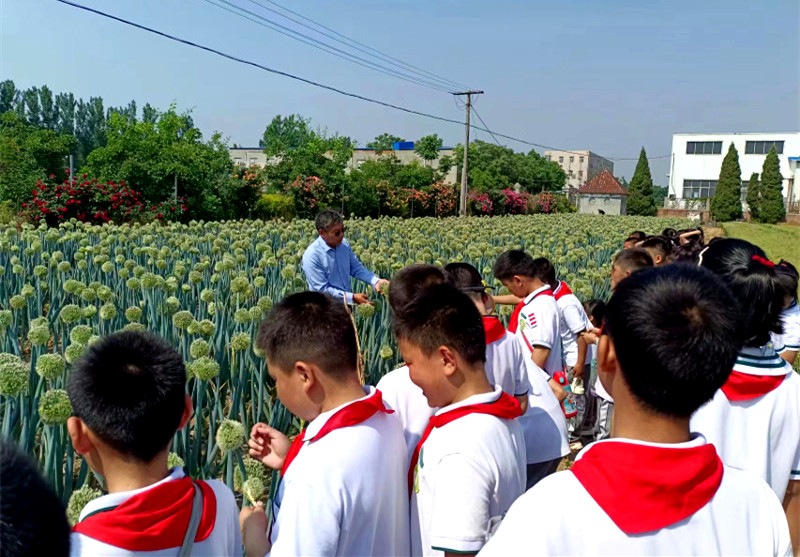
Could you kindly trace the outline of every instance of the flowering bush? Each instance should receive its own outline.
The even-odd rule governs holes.
[[[312,216],[317,213],[321,206],[325,206],[328,202],[326,187],[323,180],[315,176],[311,176],[307,177],[297,176],[293,182],[285,188],[285,193],[294,199],[296,211],[299,216]]]
[[[468,194],[468,203],[473,214],[485,215],[489,215],[493,214],[494,204],[489,194],[490,193],[473,191]]]
[[[503,202],[506,214],[522,214],[527,213],[530,194],[523,192],[518,193],[509,188],[501,190],[504,197]]]
[[[556,207],[555,200],[555,196],[549,192],[543,192],[534,197],[534,212],[548,214],[554,212]]]

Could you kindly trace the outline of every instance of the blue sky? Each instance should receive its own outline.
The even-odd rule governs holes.
[[[796,0],[741,1],[737,0],[577,0],[569,2],[477,0],[276,0],[340,32],[419,67],[486,91],[475,106],[490,128],[506,134],[566,149],[588,149],[611,158],[637,157],[641,145],[653,156],[669,154],[673,132],[798,131],[800,15]],[[437,132],[450,145],[463,140],[463,126],[429,120],[350,99],[209,54],[50,0],[0,0],[0,78],[13,79],[20,88],[45,84],[56,92],[70,91],[81,97],[102,96],[107,106],[125,104],[131,99],[163,108],[174,102],[182,109],[192,108],[195,121],[207,136],[217,129],[232,143],[255,145],[274,114],[301,113],[318,126],[356,138],[362,144],[384,131],[411,139]],[[465,116],[450,95],[384,76],[304,45],[200,0],[76,0],[80,3],[267,65],[351,91],[455,119]],[[667,159],[650,160],[655,184],[666,184]],[[615,162],[615,174],[630,177],[636,162]],[[229,0],[272,18],[248,0]],[[507,141],[513,149],[527,151],[530,147]],[[492,140],[486,133],[477,132],[477,139]]]

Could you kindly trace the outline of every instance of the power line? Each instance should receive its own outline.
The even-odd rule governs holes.
[[[293,39],[338,57],[343,58],[360,66],[422,86],[449,93],[450,91],[442,85],[386,67],[317,40],[309,36],[294,30],[232,3],[227,0],[202,0],[212,5]],[[229,7],[216,3],[221,2]]]
[[[75,3],[69,0],[56,0],[57,2],[99,15],[142,30],[158,35],[167,39],[200,49],[243,64],[255,67],[274,74],[279,75],[339,94],[389,108],[439,121],[446,122],[462,126],[463,122],[450,118],[435,115],[346,91],[299,76],[225,53],[216,49],[151,28],[90,7]],[[573,152],[525,140],[497,132],[493,132],[485,127],[470,124],[471,128],[486,132],[510,140],[527,145],[544,149],[568,152]],[[625,161],[638,160],[638,158],[610,158],[611,161]],[[669,158],[671,154],[647,158],[652,159]]]
[[[471,106],[472,111],[481,123],[487,130],[488,132],[498,145],[502,147],[501,143],[499,141],[495,136],[494,133],[489,130],[488,127],[484,121],[475,108],[474,103],[472,107]]]
[[[316,21],[277,3],[272,0],[265,0],[271,4],[285,11],[311,23],[315,26],[330,32],[330,33],[317,29],[267,6],[256,0],[245,0],[251,3],[313,31],[363,53],[381,60],[390,64],[427,78],[432,78],[450,89],[466,88],[466,86],[459,83],[405,62],[340,33]]]

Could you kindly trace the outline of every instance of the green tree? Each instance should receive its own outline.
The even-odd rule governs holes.
[[[402,142],[406,139],[387,133],[384,133],[375,137],[373,141],[369,142],[366,146],[369,148],[375,149],[376,154],[381,154],[385,151],[392,151],[395,142]]]
[[[432,134],[421,138],[416,142],[414,150],[425,162],[426,166],[429,165],[430,161],[438,159],[439,149],[443,144],[443,140],[436,134]]]
[[[5,80],[0,83],[0,114],[14,110],[15,110],[20,101],[21,93],[15,86],[14,82],[11,80]]]
[[[56,97],[55,103],[57,108],[58,122],[56,129],[59,133],[65,134],[74,135],[75,131],[75,111],[76,103],[73,93],[59,93]]]
[[[285,153],[290,150],[300,148],[312,140],[315,134],[309,125],[310,121],[296,114],[285,117],[276,115],[267,126],[259,145],[269,157],[274,157]]]
[[[455,164],[454,158],[449,155],[445,155],[440,157],[438,162],[437,169],[437,180],[443,180],[450,170]]]
[[[52,91],[45,85],[39,89],[39,98],[41,110],[41,125],[46,128],[52,130],[56,130],[58,127],[58,107],[54,101]]]
[[[38,88],[34,87],[27,90],[23,94],[25,106],[25,112],[28,123],[34,126],[38,126],[41,125],[41,108],[39,98]]]
[[[762,189],[762,185],[759,179],[758,173],[752,173],[747,187],[746,202],[749,208],[751,219],[757,222],[760,222],[760,212],[763,194]]]
[[[766,157],[762,167],[761,184],[761,201],[759,211],[759,220],[764,223],[775,224],[783,220],[786,215],[783,194],[783,179],[780,169],[780,164],[774,144]]]
[[[659,186],[653,185],[653,196],[655,204],[657,208],[664,206],[664,201],[668,195],[668,188],[665,186]]]
[[[653,194],[653,184],[645,149],[642,147],[637,165],[630,183],[627,204],[627,212],[632,215],[653,216],[656,214],[657,210]]]
[[[738,152],[732,142],[723,161],[718,182],[714,196],[711,201],[711,212],[716,221],[722,222],[736,220],[742,218],[741,187],[741,171],[738,158]]]
[[[107,142],[107,123],[102,97],[92,97],[87,101],[79,100],[76,105],[75,114],[75,134],[77,141],[76,167],[82,166],[91,152],[96,149],[105,146]]]

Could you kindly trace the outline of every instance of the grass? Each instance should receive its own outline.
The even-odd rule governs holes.
[[[800,265],[800,227],[788,225],[773,225],[738,222],[721,224],[727,237],[743,239],[759,246],[764,249],[770,259],[774,261],[785,259],[796,265]]]

